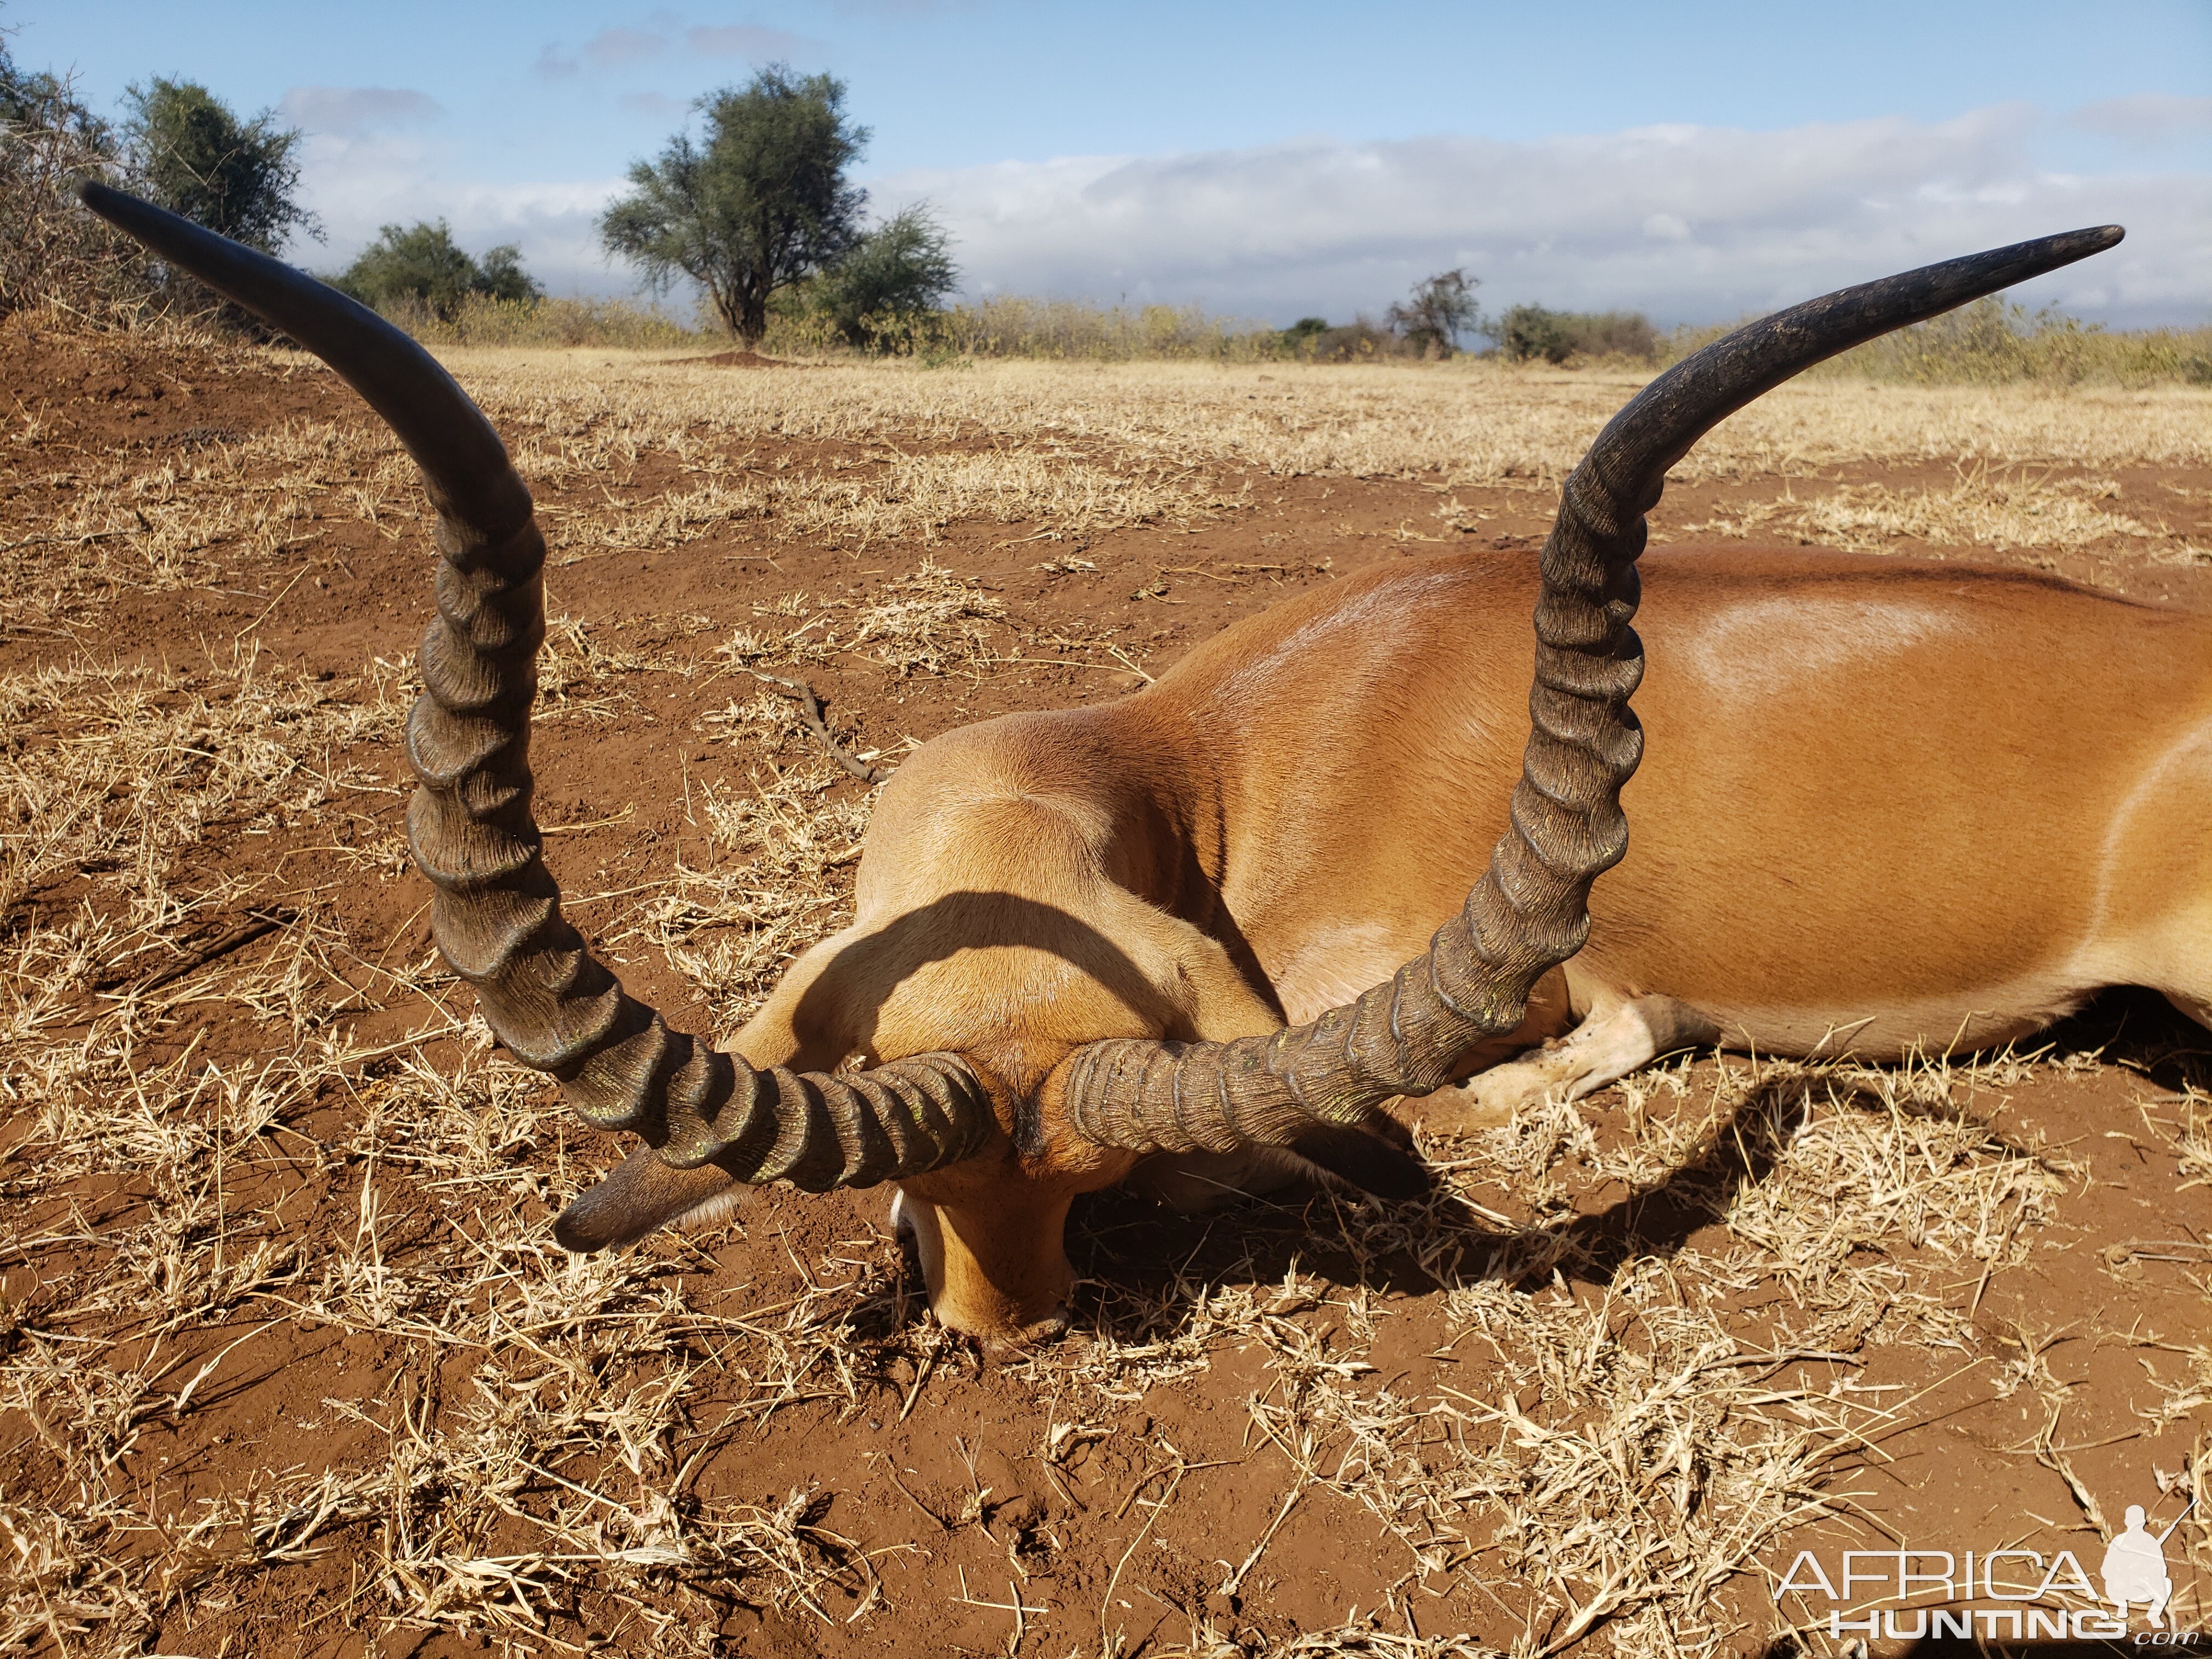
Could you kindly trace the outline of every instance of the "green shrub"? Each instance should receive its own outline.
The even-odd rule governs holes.
[[[325,280],[374,309],[395,313],[420,308],[440,320],[452,319],[472,297],[525,307],[544,297],[542,288],[522,269],[518,248],[512,244],[494,247],[478,262],[455,243],[444,219],[405,228],[386,224],[376,239],[343,272]]]
[[[749,346],[762,341],[769,324],[769,305],[779,290],[834,266],[860,243],[866,193],[846,178],[871,135],[844,115],[845,83],[830,75],[794,76],[787,64],[761,68],[747,85],[722,88],[696,101],[707,125],[703,144],[678,132],[655,161],[635,161],[629,171],[632,192],[608,206],[599,223],[606,251],[633,261],[658,292],[680,275],[699,284],[726,327]]]
[[[1626,358],[1650,362],[1660,355],[1661,339],[1647,316],[1637,312],[1577,313],[1555,312],[1538,306],[1522,305],[1512,307],[1486,326],[1501,356],[1513,362],[1542,361],[1561,366],[1574,359]]]
[[[295,154],[302,132],[280,125],[272,109],[244,121],[200,83],[155,76],[143,88],[133,84],[125,95],[131,112],[124,128],[132,184],[148,198],[187,219],[266,253],[275,253],[295,230],[320,240],[322,233],[313,216],[295,199],[301,167]]]
[[[904,349],[957,283],[957,270],[949,254],[950,239],[926,204],[915,204],[862,235],[854,248],[829,269],[771,298],[770,307],[818,316],[825,325],[823,332],[854,347],[884,353]]]

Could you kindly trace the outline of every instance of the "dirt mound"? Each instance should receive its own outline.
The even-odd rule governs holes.
[[[684,357],[662,360],[665,363],[672,365],[748,369],[794,368],[805,366],[764,356],[749,349],[737,349],[701,357]]]

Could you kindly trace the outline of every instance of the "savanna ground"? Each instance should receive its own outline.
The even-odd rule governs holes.
[[[1824,1598],[1777,1591],[1800,1548],[2074,1549],[2091,1568],[2129,1502],[2166,1526],[2212,1474],[2212,1103],[2203,1033],[2122,992],[2018,1053],[1882,1069],[1703,1056],[1468,1139],[1423,1135],[1441,1185],[1425,1205],[1383,1208],[1328,1191],[1185,1219],[1107,1194],[1076,1211],[1077,1331],[1032,1358],[991,1366],[929,1322],[881,1194],[760,1193],[730,1225],[585,1261],[555,1248],[549,1218],[621,1149],[577,1127],[540,1080],[504,1062],[432,947],[404,842],[401,724],[430,593],[427,516],[410,463],[333,377],[305,359],[177,340],[69,339],[13,325],[5,341],[0,592],[0,1651],[70,1654],[1238,1655],[1831,1651]],[[456,355],[453,365],[510,438],[552,536],[539,806],[574,915],[673,1021],[726,1036],[794,952],[844,915],[872,791],[835,764],[769,674],[812,682],[846,750],[883,767],[931,734],[990,714],[1117,697],[1232,619],[1365,562],[1476,544],[1534,550],[1565,471],[1633,381],[1484,368],[1055,367],[746,368],[592,351]],[[1715,433],[1679,469],[1654,532],[2027,563],[2161,604],[2212,608],[2212,393],[1888,388],[1786,387]],[[2201,1510],[2166,1544],[2181,1629],[2203,1622],[2212,1548]]]

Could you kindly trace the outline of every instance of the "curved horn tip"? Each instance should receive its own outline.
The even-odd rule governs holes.
[[[714,1164],[678,1170],[663,1163],[650,1147],[640,1147],[591,1188],[572,1200],[554,1220],[554,1237],[563,1249],[581,1255],[634,1243],[720,1197],[736,1184],[731,1174]]]

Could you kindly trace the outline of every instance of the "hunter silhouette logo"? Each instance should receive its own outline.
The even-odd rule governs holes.
[[[2141,1505],[2130,1505],[2125,1511],[2126,1528],[2108,1545],[2101,1567],[2106,1600],[2113,1604],[2122,1622],[2128,1620],[2131,1603],[2146,1603],[2149,1624],[2157,1630],[2165,1628],[2164,1613],[2173,1590],[2171,1578],[2166,1575],[2162,1546],[2197,1505],[2193,1494],[2188,1505],[2164,1531],[2154,1538],[2145,1527],[2146,1511]]]
[[[2136,1644],[2198,1651],[2203,1632],[2172,1632],[2167,1614],[2175,1593],[2163,1547],[2198,1505],[2194,1493],[2178,1516],[2158,1534],[2149,1531],[2143,1505],[2127,1506],[2124,1528],[2107,1541],[2101,1563],[2102,1595],[2074,1550],[2063,1548],[2052,1556],[2026,1547],[1959,1550],[1913,1545],[1843,1552],[1833,1572],[1814,1550],[1801,1550],[1776,1586],[1778,1597],[1794,1595],[1826,1603],[1826,1625],[1832,1639],[1853,1636],[1899,1641],[1966,1637],[1982,1642],[2108,1639],[2127,1636],[2131,1609],[2142,1607],[2151,1629],[2134,1637]]]

